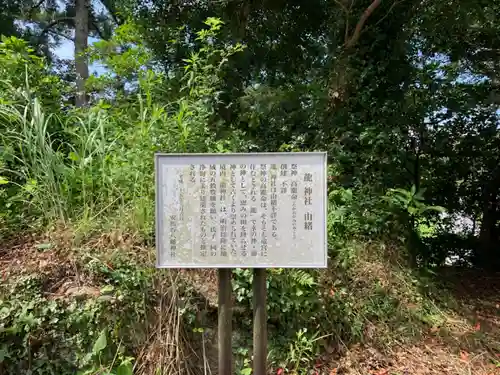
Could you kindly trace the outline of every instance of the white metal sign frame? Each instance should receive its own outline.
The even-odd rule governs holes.
[[[155,195],[157,268],[325,268],[327,264],[327,230],[326,226],[327,208],[327,154],[323,152],[292,152],[288,153],[231,153],[209,154],[171,154],[159,153],[155,154]],[[194,242],[193,228],[200,228],[196,224],[191,223],[189,228],[184,228],[185,236],[191,236],[191,254],[191,260],[169,261],[165,255],[171,249],[166,237],[166,233],[176,233],[177,227],[168,228],[169,214],[173,217],[184,204],[177,202],[175,206],[168,206],[170,197],[175,190],[175,182],[179,178],[189,178],[189,168],[194,168],[200,173],[199,167],[205,166],[210,174],[210,168],[215,165],[216,172],[222,174],[221,168],[238,168],[240,174],[242,169],[251,172],[250,167],[259,168],[258,173],[262,174],[266,171],[278,176],[281,171],[275,168],[288,168],[284,173],[289,173],[288,177],[280,178],[281,184],[285,181],[295,181],[290,175],[294,169],[304,171],[304,175],[313,175],[310,186],[315,188],[309,191],[316,193],[304,199],[314,200],[314,231],[311,217],[311,231],[299,238],[296,238],[297,219],[294,226],[293,239],[289,238],[291,233],[286,234],[282,228],[280,239],[290,245],[288,250],[284,249],[280,242],[274,243],[276,249],[286,253],[270,262],[261,261],[267,257],[246,255],[245,262],[241,262],[242,257],[237,255],[227,258],[227,253],[223,259],[239,260],[227,262],[209,262],[215,259],[209,255],[201,256],[195,254]],[[298,188],[308,192],[308,186],[299,179],[304,176],[296,171],[295,193]],[[291,248],[296,250],[297,244],[307,244],[301,248],[301,257],[287,261],[287,256],[293,255]],[[197,190],[194,195],[187,194],[183,199],[204,196]],[[191,216],[194,221],[200,220],[200,212],[193,211]],[[170,175],[174,169],[183,171],[174,176]],[[289,215],[284,215],[282,220],[290,220]],[[290,206],[282,203],[285,209],[290,211]],[[274,177],[274,188],[279,177]],[[270,223],[265,223],[262,228],[268,228]],[[287,194],[280,197],[289,197],[290,188]],[[242,249],[238,243],[238,255]],[[173,225],[176,221],[172,219],[169,225]],[[258,237],[259,243],[265,237]],[[196,174],[195,179],[202,178]],[[196,180],[195,185],[202,183]],[[299,194],[302,200],[302,205],[304,197]],[[297,218],[297,209],[294,214]],[[246,187],[241,192],[247,191]],[[187,251],[185,246],[182,251]],[[219,215],[215,220],[219,221]],[[267,184],[265,188],[269,191]],[[295,200],[299,202],[296,195]],[[280,194],[278,189],[278,199]]]

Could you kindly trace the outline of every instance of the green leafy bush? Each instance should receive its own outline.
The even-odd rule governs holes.
[[[153,170],[153,152],[193,152],[222,151],[242,146],[236,136],[226,140],[217,139],[214,117],[222,82],[221,73],[230,56],[244,49],[240,44],[219,46],[213,43],[222,24],[215,19],[207,19],[208,28],[197,32],[200,48],[193,52],[182,69],[171,77],[167,77],[156,69],[150,53],[140,41],[133,25],[128,23],[120,27],[111,40],[98,42],[90,52],[92,58],[101,60],[109,70],[103,77],[96,77],[88,83],[97,86],[101,91],[110,88],[114,98],[97,95],[92,105],[84,110],[67,108],[63,113],[39,98],[39,93],[48,91],[29,84],[33,80],[54,89],[56,94],[61,95],[57,81],[44,80],[51,77],[43,59],[34,56],[24,42],[14,39],[6,39],[0,45],[0,57],[6,61],[6,66],[14,65],[25,80],[8,81],[9,90],[22,93],[16,101],[0,101],[0,174],[2,178],[0,188],[0,201],[8,210],[2,210],[0,218],[4,224],[17,225],[31,223],[44,225],[57,221],[66,223],[75,221],[86,230],[104,216],[109,218],[118,217],[121,224],[150,238],[152,232],[154,195]],[[180,93],[166,103],[158,87],[174,85],[179,82]],[[115,75],[134,82],[135,87],[111,86]]]
[[[116,371],[116,375],[131,374],[132,350],[140,332],[139,327],[147,320],[144,309],[145,291],[144,286],[152,281],[143,274],[133,277],[138,271],[137,265],[117,266],[111,275],[97,274],[109,283],[98,293],[99,297],[79,296],[53,296],[45,290],[47,281],[37,276],[28,276],[20,278],[14,283],[4,284],[0,289],[0,340],[2,344],[0,348],[0,367],[8,373],[73,374],[78,370],[83,374],[93,374],[100,370]],[[129,287],[129,277],[134,288]],[[144,288],[138,287],[138,281]]]

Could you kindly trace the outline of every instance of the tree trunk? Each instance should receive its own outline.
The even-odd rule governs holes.
[[[480,240],[482,251],[490,252],[488,251],[493,248],[494,244],[494,237],[496,222],[496,211],[494,207],[494,203],[490,201],[485,205],[482,216],[482,222],[480,232]]]
[[[76,95],[76,107],[83,107],[87,102],[87,97],[85,88],[85,84],[89,74],[88,60],[85,53],[88,46],[89,26],[89,16],[90,0],[75,0],[75,59],[76,81],[77,94]]]
[[[499,203],[498,198],[500,187],[500,168],[498,168],[493,174],[492,178],[487,184],[483,196],[483,209],[479,239],[480,247],[479,261],[482,266],[495,267],[500,265],[500,252],[497,248],[498,242],[498,232],[497,225],[499,213],[498,210]]]

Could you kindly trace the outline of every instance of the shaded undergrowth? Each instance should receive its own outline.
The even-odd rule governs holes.
[[[29,239],[2,249],[0,261],[4,282],[0,288],[2,320],[2,372],[9,373],[19,366],[23,373],[35,370],[42,374],[86,373],[95,374],[104,371],[120,374],[130,371],[139,374],[174,373],[197,374],[209,370],[216,373],[216,308],[212,294],[203,291],[216,290],[216,278],[208,271],[196,271],[201,277],[186,277],[186,272],[154,270],[153,251],[119,234],[102,235],[82,243],[75,249],[67,244],[68,233],[59,232],[42,238]],[[341,262],[341,252],[331,257],[328,269],[318,271],[270,270],[268,279],[269,351],[269,370],[275,372],[284,369],[290,373],[304,374],[311,370],[345,368],[345,359],[360,345],[388,356],[398,347],[410,347],[430,338],[446,344],[449,350],[477,353],[493,364],[498,351],[498,323],[495,319],[495,294],[472,295],[478,286],[467,282],[464,275],[455,270],[446,287],[433,281],[431,277],[413,274],[390,254],[387,248],[380,244],[352,243],[347,251],[356,253],[355,261]],[[234,313],[234,352],[237,372],[245,374],[251,364],[251,271],[236,269],[233,275]],[[451,280],[459,280],[462,276],[461,283],[467,285],[453,297]],[[478,281],[485,283],[492,279],[483,275]],[[202,280],[206,288],[199,287]]]

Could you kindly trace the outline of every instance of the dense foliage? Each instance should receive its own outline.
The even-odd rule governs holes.
[[[345,270],[355,267],[360,242],[382,254],[377,244],[391,244],[413,270],[431,270],[454,264],[500,271],[500,30],[498,1],[337,0],[183,1],[52,1],[0,1],[0,236],[11,239],[20,233],[38,233],[58,225],[73,229],[77,238],[88,238],[120,228],[142,246],[153,244],[153,152],[329,151],[329,209],[328,220],[330,261]],[[110,306],[86,304],[82,307],[51,301],[41,294],[37,279],[24,279],[0,293],[0,337],[13,345],[0,347],[0,370],[15,368],[22,358],[22,368],[44,373],[71,373],[77,369],[93,372],[105,365],[128,375],[135,344],[122,351],[113,342],[117,357],[91,346],[108,323]],[[386,296],[379,287],[370,302],[360,306],[347,287],[352,281],[350,273],[332,283],[323,273],[277,270],[270,274],[270,321],[279,338],[273,340],[272,364],[297,371],[315,356],[322,334],[333,335],[343,342],[362,340],[366,318],[382,314],[391,324],[402,319],[394,296]],[[249,309],[242,313],[241,326],[249,328],[251,293],[249,271],[236,271],[234,289],[238,301]],[[53,48],[65,40],[74,40],[75,61],[60,60]],[[30,343],[40,324],[47,324],[49,340],[34,348]],[[54,352],[47,348],[59,339],[62,343],[60,355],[76,345],[65,361],[53,361]],[[428,323],[428,305],[405,319]],[[81,323],[92,326],[88,336],[72,335]],[[317,286],[342,290],[341,295],[318,292]],[[140,281],[152,286],[152,276],[140,273]],[[243,374],[249,355],[243,351],[241,361]],[[89,74],[89,64],[100,66],[99,73]],[[27,348],[36,352],[38,362],[25,362],[34,355]],[[135,295],[129,301],[137,304],[144,295]],[[62,325],[67,327],[64,338],[58,338]],[[282,356],[279,348],[292,347]],[[87,46],[89,36],[97,40]],[[33,294],[22,295],[23,287]],[[113,339],[121,337],[115,329]]]

